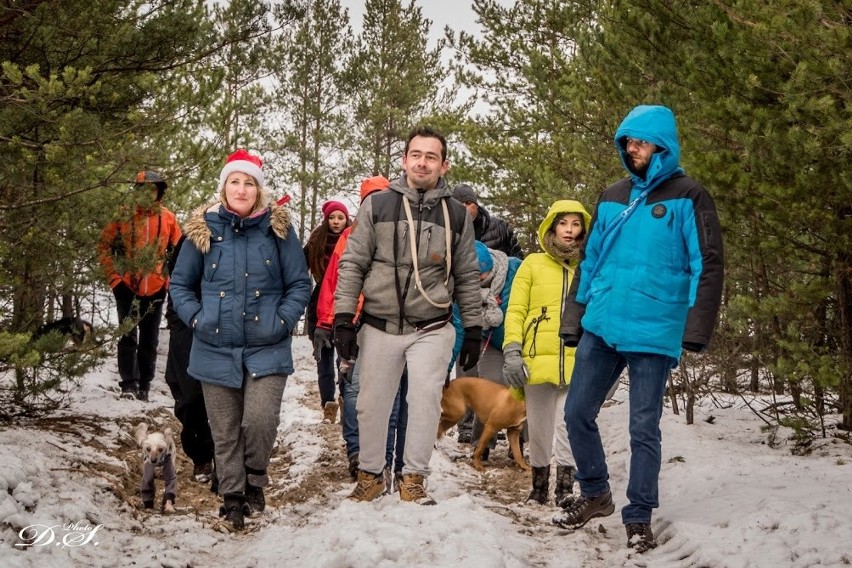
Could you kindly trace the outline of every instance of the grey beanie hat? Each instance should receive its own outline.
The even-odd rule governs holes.
[[[472,187],[466,184],[458,184],[452,191],[452,197],[463,203],[471,202],[476,203],[479,201]]]

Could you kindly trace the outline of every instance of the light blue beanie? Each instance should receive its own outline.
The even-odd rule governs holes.
[[[478,265],[480,273],[485,273],[491,271],[493,268],[493,260],[489,249],[486,245],[479,241],[475,241],[475,247],[477,254]]]

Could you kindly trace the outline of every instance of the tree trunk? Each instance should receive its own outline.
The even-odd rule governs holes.
[[[840,358],[841,362],[841,374],[839,384],[839,405],[842,418],[840,427],[848,431],[852,430],[852,255],[844,255],[841,259],[838,275],[838,302],[840,314],[841,348]]]

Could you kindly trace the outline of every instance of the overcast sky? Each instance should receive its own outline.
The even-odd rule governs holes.
[[[442,37],[444,28],[448,25],[455,30],[464,30],[471,33],[476,33],[479,27],[476,21],[476,15],[472,8],[473,0],[416,0],[415,4],[421,7],[424,16],[433,22],[430,31],[430,41],[434,44],[438,38]],[[356,34],[360,31],[364,10],[365,0],[342,0],[342,5],[349,9],[353,30]],[[516,0],[498,0],[501,5],[512,6]],[[408,0],[403,0],[403,4],[407,6]]]

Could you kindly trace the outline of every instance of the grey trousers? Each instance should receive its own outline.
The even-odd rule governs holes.
[[[237,389],[202,383],[203,392],[215,448],[216,471],[219,482],[220,495],[244,493],[247,482],[256,487],[262,487],[268,484],[269,478],[266,472],[280,421],[280,409],[287,377],[283,375],[269,375],[259,378],[244,377],[243,388]]]
[[[385,459],[388,424],[403,370],[408,364],[408,422],[405,442],[403,474],[428,475],[431,456],[436,439],[444,384],[455,338],[455,329],[449,324],[437,330],[400,335],[390,334],[368,325],[363,326],[358,335],[360,370],[360,390],[357,402],[360,443],[359,461],[361,470],[376,474],[381,472],[385,466]]]
[[[555,463],[560,466],[574,465],[573,457],[568,440],[564,414],[565,401],[569,391],[569,387],[560,387],[551,383],[524,385],[529,437],[529,448],[530,466],[535,467],[548,467],[555,452]]]

